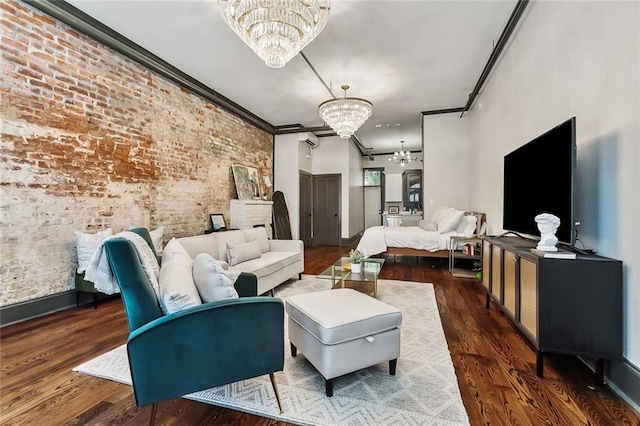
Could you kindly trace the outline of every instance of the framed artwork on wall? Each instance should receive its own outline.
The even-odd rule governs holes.
[[[233,165],[232,168],[237,194],[239,200],[249,200],[262,199],[262,189],[259,182],[257,169],[242,165]]]
[[[388,209],[388,213],[391,214],[398,214],[400,213],[400,209],[399,206],[389,206]]]
[[[219,213],[215,214],[210,214],[210,218],[212,230],[215,231],[225,230],[226,229],[226,225],[224,217],[222,213]]]

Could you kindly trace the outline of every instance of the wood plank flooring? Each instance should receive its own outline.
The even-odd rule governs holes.
[[[545,356],[545,378],[538,378],[535,373],[535,353],[529,343],[494,304],[489,311],[484,308],[484,293],[478,281],[450,277],[445,259],[398,258],[396,263],[388,257],[379,278],[433,283],[445,333],[452,357],[465,406],[472,425],[640,425],[640,416],[605,386],[594,386],[593,373],[574,356]],[[60,312],[0,329],[0,425],[135,425],[148,423],[151,407],[136,408],[130,386],[71,372],[73,367],[124,343],[128,333],[120,298],[101,302],[96,310],[89,305]],[[272,420],[183,399],[176,399],[159,404],[156,425],[287,425]],[[349,247],[312,247],[305,251],[305,274],[318,274],[348,251]]]

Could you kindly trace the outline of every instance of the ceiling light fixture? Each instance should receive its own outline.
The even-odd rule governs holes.
[[[217,0],[224,20],[239,37],[271,68],[281,68],[315,38],[325,28],[330,8],[330,0]]]
[[[394,155],[388,158],[388,161],[393,161],[398,164],[399,164],[403,167],[413,161],[417,160],[417,157],[411,157],[411,152],[407,150],[406,152],[404,149],[404,141],[401,141],[401,150],[397,152],[394,152]]]
[[[345,93],[344,97],[326,101],[319,105],[319,114],[326,123],[337,132],[340,137],[346,139],[353,135],[358,128],[371,116],[373,109],[372,103],[363,99],[357,98],[347,97],[346,92],[349,88],[348,84],[341,86]]]

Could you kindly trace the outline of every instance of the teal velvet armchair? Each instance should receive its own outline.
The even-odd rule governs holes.
[[[281,413],[282,409],[273,372],[283,370],[284,360],[284,309],[281,299],[266,297],[243,297],[205,304],[163,316],[154,291],[145,273],[132,243],[124,239],[114,239],[106,242],[105,247],[112,270],[120,288],[130,331],[127,347],[136,405],[140,407],[152,404],[151,424],[153,424],[158,402],[182,396],[186,394],[267,374],[270,378]],[[257,285],[256,277],[251,274],[243,274],[245,289]]]

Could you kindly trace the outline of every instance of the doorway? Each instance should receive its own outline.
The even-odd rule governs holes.
[[[313,245],[328,245],[339,246],[341,233],[341,174],[335,174],[331,175],[313,175],[313,193],[312,197],[313,201]]]
[[[304,247],[310,246],[312,242],[312,212],[313,206],[312,175],[301,170],[299,176],[300,189],[299,234],[299,238],[303,241]]]
[[[385,201],[385,181],[384,168],[363,168],[364,198],[364,204],[363,208],[364,214],[364,225],[365,229],[382,224],[382,214]]]

